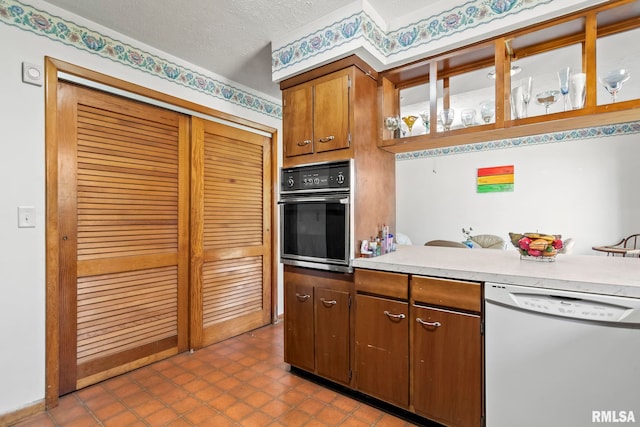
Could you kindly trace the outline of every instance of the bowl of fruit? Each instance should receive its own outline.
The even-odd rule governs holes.
[[[549,262],[554,262],[559,251],[563,246],[563,242],[560,235],[556,235],[537,233],[526,233],[522,234],[514,233],[509,233],[510,239],[513,245],[518,249],[521,259],[526,260]]]

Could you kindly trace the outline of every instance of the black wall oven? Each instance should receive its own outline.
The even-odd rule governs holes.
[[[343,161],[314,164],[281,169],[280,216],[280,257],[282,263],[325,270],[351,272],[351,261],[354,256],[353,239],[352,182],[353,161]]]

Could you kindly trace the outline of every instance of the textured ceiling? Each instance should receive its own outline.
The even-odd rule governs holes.
[[[288,33],[325,16],[351,3],[343,0],[135,0],[47,0],[47,2],[188,62],[204,68],[257,91],[280,98],[279,85],[272,81],[271,60],[271,40],[286,38]],[[399,10],[410,12],[425,6],[425,0],[369,0],[369,4],[383,17],[397,17]],[[444,0],[431,0],[430,5]]]

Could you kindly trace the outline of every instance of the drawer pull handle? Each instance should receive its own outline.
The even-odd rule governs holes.
[[[390,318],[397,319],[405,319],[405,314],[394,314],[386,310],[385,309],[384,314]]]
[[[311,140],[305,140],[303,141],[297,142],[298,147],[299,146],[303,146],[311,144]]]
[[[416,321],[422,325],[427,326],[439,327],[443,325],[439,322],[427,322],[420,318],[417,318]]]
[[[326,300],[323,298],[321,298],[321,302],[326,305],[331,306],[332,306],[338,303],[337,302],[336,300]]]
[[[324,143],[329,142],[335,139],[336,138],[332,135],[322,138],[319,139],[319,142]]]
[[[304,294],[296,293],[296,297],[301,301],[305,301],[311,297],[310,295],[306,294]]]

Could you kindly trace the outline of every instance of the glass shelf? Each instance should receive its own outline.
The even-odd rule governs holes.
[[[640,42],[640,1],[612,5],[608,4],[539,24],[534,28],[514,32],[484,43],[480,43],[380,73],[382,85],[382,102],[379,113],[380,117],[395,116],[402,123],[401,117],[414,116],[416,120],[410,135],[404,123],[396,134],[382,129],[379,146],[393,152],[406,152],[428,148],[450,146],[587,127],[640,120]],[[615,69],[629,69],[631,77],[622,84],[615,103],[597,78]],[[442,124],[442,110],[451,108],[455,111],[450,130],[445,130]],[[483,103],[495,106],[486,123],[481,117],[479,104]],[[547,107],[536,102],[536,95],[551,91],[558,92],[538,98],[558,99]],[[530,99],[525,110],[522,94],[532,80]],[[567,70],[567,85],[561,87],[560,70]],[[429,126],[425,125],[420,115],[429,112]],[[475,116],[463,123],[462,111],[468,117]]]

